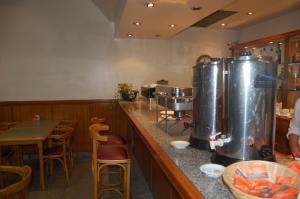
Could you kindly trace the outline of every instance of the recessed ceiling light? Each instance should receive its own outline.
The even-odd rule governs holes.
[[[281,45],[284,43],[280,42],[277,44]]]
[[[155,6],[155,5],[156,4],[150,2],[145,5],[149,8],[151,8]]]
[[[247,15],[253,15],[253,12],[249,11],[251,12],[247,12]]]
[[[221,26],[225,26],[227,24],[223,23],[222,22]]]
[[[130,34],[127,34],[128,37],[132,37],[134,35]]]
[[[244,48],[247,49],[249,47],[245,46]]]
[[[271,41],[268,43],[273,44],[273,42]]]
[[[176,27],[176,24],[171,24],[168,26],[172,28]]]
[[[133,22],[133,24],[137,26],[141,25],[141,23],[137,21],[138,22]]]
[[[201,10],[201,7],[199,6],[194,6],[191,8],[194,12],[195,11]]]
[[[255,50],[257,48],[253,47],[252,49]]]

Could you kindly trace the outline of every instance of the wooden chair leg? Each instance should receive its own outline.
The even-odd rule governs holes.
[[[126,169],[126,170],[124,174],[124,182],[125,180],[124,185],[125,183],[124,198],[126,199],[130,199],[130,175],[131,171],[130,170],[131,168],[130,161],[125,165]]]
[[[54,171],[54,167],[53,160],[49,160],[49,166],[50,176],[53,176]]]
[[[64,155],[63,160],[63,165],[65,173],[66,178],[68,185],[70,185],[69,174],[68,166],[67,159],[66,155]]]
[[[93,179],[94,183],[93,182],[94,187],[93,194],[93,199],[97,199],[98,197],[98,183],[100,183],[99,177],[100,177],[97,164],[93,163],[93,171],[94,171],[93,175]]]

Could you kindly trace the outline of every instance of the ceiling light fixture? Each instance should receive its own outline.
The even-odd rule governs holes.
[[[280,42],[277,44],[281,45],[284,43]]]
[[[269,44],[273,44],[272,40],[271,42],[270,40]]]
[[[257,48],[253,47],[252,49],[255,50]]]
[[[194,12],[195,11],[201,10],[201,7],[199,6],[194,6],[191,8]]]
[[[249,11],[251,12],[247,12],[247,15],[253,15],[253,12]]]
[[[176,24],[171,24],[168,26],[172,28],[176,27]]]
[[[149,8],[151,8],[155,6],[155,4],[150,2],[151,3],[147,3],[146,6]]]
[[[225,26],[227,24],[223,23],[222,22],[221,26]]]
[[[137,21],[138,22],[133,22],[134,25],[139,26],[141,25],[141,23]]]
[[[249,47],[245,46],[244,48],[247,49]]]
[[[131,34],[126,35],[129,37],[130,37],[134,36]]]

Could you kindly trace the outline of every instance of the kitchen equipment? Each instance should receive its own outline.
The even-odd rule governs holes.
[[[179,87],[165,86],[160,85],[156,87],[157,104],[165,107],[165,108],[173,110],[176,117],[179,118],[183,117],[185,113],[185,111],[189,111],[192,110],[192,88],[183,88]]]
[[[141,95],[147,98],[152,99],[150,98],[155,98],[154,94],[157,86],[157,84],[148,84],[150,85],[145,85],[141,87]]]
[[[218,113],[221,113],[221,108],[219,105],[221,99],[222,93],[222,83],[223,67],[221,59],[216,58],[211,60],[208,62],[201,62],[194,67],[193,78],[193,115],[194,127],[190,139],[191,145],[203,149],[209,149],[209,140],[210,136],[215,135],[220,130],[220,118],[218,121]]]
[[[175,121],[175,123],[171,126],[174,127],[179,120],[186,116],[186,111],[191,111],[192,109],[192,88],[175,87],[163,85],[158,85],[156,88],[156,93],[155,91],[157,107],[156,116],[157,125],[158,125],[163,122],[165,122],[164,129],[167,133],[168,131],[168,118],[166,118],[166,117],[161,120],[159,120],[159,116],[160,110],[158,110],[162,107],[165,112],[166,116],[167,115],[167,111],[170,110],[174,111]]]
[[[241,160],[252,160],[257,159],[270,160],[274,160],[274,125],[276,77],[276,69],[271,57],[254,57],[249,54],[244,54],[238,58],[231,60],[225,59],[221,62],[214,60],[207,64],[199,65],[193,70],[196,72],[194,83],[194,99],[194,110],[193,114],[195,127],[191,139],[191,143],[194,137],[204,142],[209,141],[210,149],[217,151],[212,158],[213,162],[225,165]],[[198,79],[201,85],[196,84]],[[210,82],[205,84],[204,80]],[[219,111],[223,113],[218,116]],[[222,107],[218,106],[219,101]]]

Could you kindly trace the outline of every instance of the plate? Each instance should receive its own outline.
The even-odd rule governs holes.
[[[191,144],[187,141],[180,140],[176,140],[169,143],[175,148],[178,149],[185,149],[186,147],[190,145]]]
[[[210,177],[217,178],[219,177],[223,174],[225,167],[221,165],[217,164],[205,164],[200,166],[200,170],[208,176]]]

